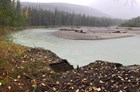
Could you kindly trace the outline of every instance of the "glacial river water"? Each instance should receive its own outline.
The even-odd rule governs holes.
[[[102,60],[121,63],[125,65],[136,64],[140,64],[140,36],[131,37],[114,39],[104,40],[71,40],[58,38],[51,35],[51,32],[53,32],[57,30],[58,29],[48,28],[50,29],[41,28],[39,29],[29,29],[17,32],[13,34],[12,34],[14,42],[20,44],[27,46],[34,47],[40,47],[51,50],[51,51],[55,53],[60,57],[68,60],[72,65],[77,66],[75,65],[83,66],[95,61],[96,60]]]

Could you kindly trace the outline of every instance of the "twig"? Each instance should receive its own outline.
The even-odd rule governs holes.
[[[33,43],[34,48],[36,48],[35,44]]]

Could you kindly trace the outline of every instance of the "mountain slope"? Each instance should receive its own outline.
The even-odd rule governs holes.
[[[97,10],[87,6],[77,5],[73,4],[61,3],[36,3],[22,2],[21,4],[23,8],[26,7],[32,7],[41,8],[49,10],[55,10],[57,8],[59,10],[61,10],[67,12],[71,12],[72,13],[73,12],[77,14],[83,14],[91,16],[104,17],[109,17],[109,15],[103,13]]]

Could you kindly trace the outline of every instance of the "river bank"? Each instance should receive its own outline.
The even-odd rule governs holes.
[[[123,66],[122,64],[118,63],[112,63],[104,61],[98,60],[94,62],[82,67],[75,69],[71,71],[68,71],[59,76],[55,78],[56,80],[56,84],[48,85],[52,87],[52,89],[46,86],[39,87],[44,90],[48,90],[49,92],[53,91],[62,92],[68,92],[66,91],[73,92],[139,92],[140,90],[140,67],[139,65]]]
[[[111,39],[118,38],[131,37],[137,34],[140,34],[140,29],[137,29],[137,32],[135,29],[131,28],[115,27],[107,27],[109,28],[105,27],[80,27],[76,28],[72,27],[63,27],[65,28],[61,28],[57,31],[52,33],[52,35],[56,36],[57,37],[66,39],[79,40],[96,40]]]
[[[111,63],[104,61],[100,61],[100,60],[84,66],[82,67],[77,67],[75,70],[72,65],[70,65],[68,61],[59,57],[54,53],[49,50],[47,50],[40,48],[35,48],[27,47],[15,44],[10,41],[6,41],[2,38],[0,41],[0,72],[1,70],[0,77],[0,92],[23,92],[21,91],[28,92],[46,92],[44,91],[51,92],[68,92],[66,91],[75,92],[86,92],[84,91],[93,92],[101,92],[110,91],[124,92],[128,91],[133,92],[139,92],[140,88],[140,82],[139,84],[140,78],[140,66],[138,65],[126,66],[121,65],[123,64],[115,63]]]
[[[23,57],[22,57],[24,61],[15,62],[13,66],[11,63],[13,62],[1,61],[1,67],[0,69],[4,69],[5,70],[1,71],[0,91],[2,92],[6,92],[25,91],[29,92],[33,91],[38,92],[46,92],[44,91],[51,92],[68,92],[66,91],[75,92],[86,92],[84,91],[91,92],[104,92],[108,91],[113,92],[111,91],[122,92],[139,92],[140,88],[140,66],[138,65],[124,66],[122,64],[116,63],[111,63],[104,61],[99,60],[97,61],[82,67],[78,67],[75,69],[71,68],[71,65],[67,64],[64,64],[56,63],[61,60],[61,59],[51,52],[40,48],[35,48],[37,49],[29,49],[25,51]],[[53,63],[54,62],[54,67],[55,68],[51,67],[49,63]],[[7,65],[2,68],[2,64]],[[10,72],[9,69],[13,69]],[[66,72],[62,70],[67,70]],[[70,68],[67,67],[70,66]],[[60,71],[57,70],[59,69]]]
[[[50,76],[56,76],[58,72],[59,75],[59,72],[63,72],[74,69],[72,65],[69,64],[67,60],[59,58],[57,55],[49,50],[45,50],[41,48],[32,48],[19,45],[15,44],[10,41],[6,41],[1,39],[0,42],[0,72],[0,92],[30,92],[34,91],[36,92],[36,87],[38,87],[40,85],[45,85],[48,83],[54,83],[55,80]],[[62,66],[64,67],[61,67]]]

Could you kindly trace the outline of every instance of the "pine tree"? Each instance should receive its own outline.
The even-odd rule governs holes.
[[[9,25],[12,18],[11,17],[13,14],[12,9],[13,9],[11,5],[11,0],[0,0],[0,25],[4,26],[5,25]]]
[[[20,0],[15,1],[15,0],[10,1],[12,0],[0,0],[0,26],[9,26],[22,25],[24,20],[24,19],[21,13],[21,9]]]

